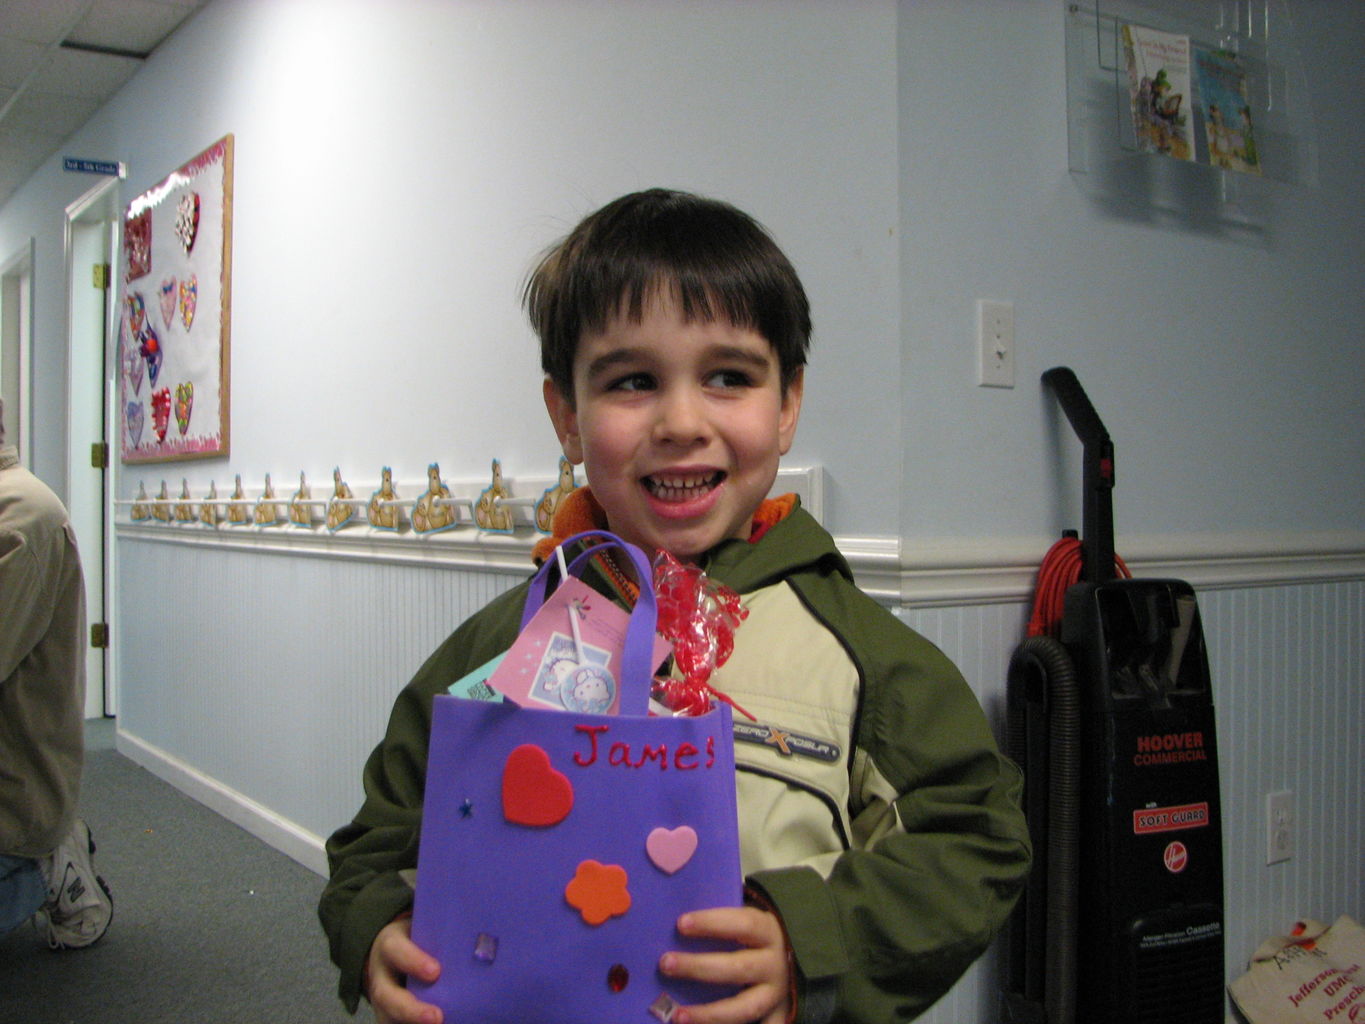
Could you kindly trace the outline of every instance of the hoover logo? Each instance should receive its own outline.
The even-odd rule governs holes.
[[[1169,765],[1192,762],[1206,761],[1208,757],[1202,730],[1190,732],[1159,734],[1137,737],[1136,750],[1133,760],[1134,765],[1141,767]]]
[[[1142,835],[1202,827],[1210,824],[1210,811],[1208,802],[1201,802],[1192,804],[1161,808],[1149,808],[1133,812],[1133,828],[1135,834]]]
[[[1187,867],[1189,860],[1188,849],[1179,841],[1173,841],[1165,849],[1163,859],[1166,869],[1172,873],[1180,873]]]

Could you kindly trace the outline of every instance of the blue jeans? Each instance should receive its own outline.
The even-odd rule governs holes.
[[[5,935],[27,920],[44,905],[47,897],[47,885],[37,859],[0,855],[0,936]]]

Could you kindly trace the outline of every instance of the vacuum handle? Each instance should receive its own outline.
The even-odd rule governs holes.
[[[1074,372],[1069,367],[1061,366],[1044,371],[1042,380],[1055,394],[1074,431],[1087,449],[1094,445],[1101,445],[1110,443],[1109,434]]]
[[[1110,436],[1075,374],[1070,368],[1062,366],[1045,371],[1041,380],[1055,393],[1062,408],[1084,448],[1083,477],[1083,524],[1082,547],[1083,578],[1090,583],[1102,583],[1115,577],[1112,496],[1114,484],[1114,450]]]

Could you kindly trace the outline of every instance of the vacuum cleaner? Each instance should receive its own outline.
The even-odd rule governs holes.
[[[1008,748],[1025,775],[1025,809],[1036,858],[1025,891],[1009,923],[1005,954],[1003,1014],[1007,1024],[1218,1024],[1225,1020],[1222,849],[1214,707],[1205,644],[1194,590],[1182,580],[1133,578],[1114,550],[1112,495],[1115,482],[1114,444],[1072,370],[1059,366],[1042,375],[1083,445],[1083,537],[1068,532],[1050,551],[1040,570],[1029,634],[1011,657],[1007,683]]]

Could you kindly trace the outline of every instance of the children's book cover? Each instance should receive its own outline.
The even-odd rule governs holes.
[[[1183,160],[1195,160],[1195,149],[1189,114],[1191,92],[1190,37],[1125,23],[1121,28],[1128,73],[1133,124],[1140,151],[1159,153]]]
[[[1261,167],[1253,129],[1247,70],[1235,53],[1199,47],[1194,53],[1203,136],[1208,164],[1222,168],[1260,175]]]

